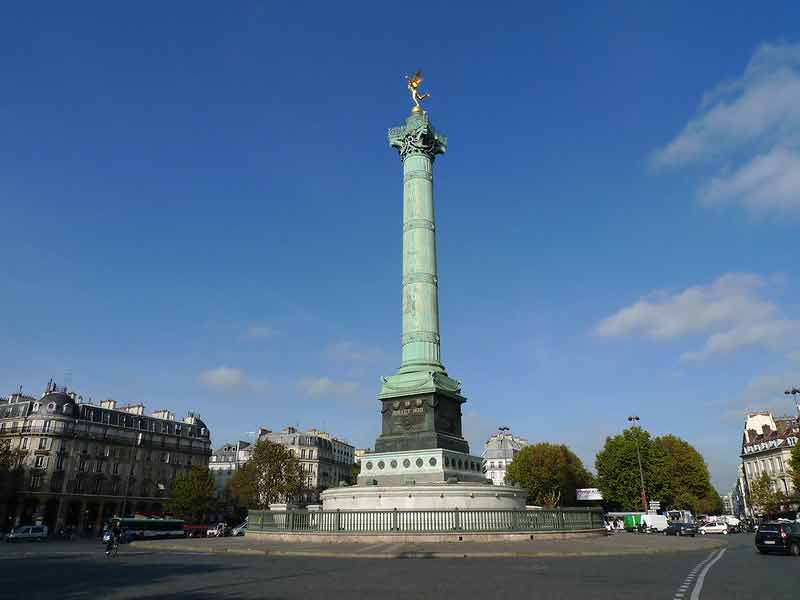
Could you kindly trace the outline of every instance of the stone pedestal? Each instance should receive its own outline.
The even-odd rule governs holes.
[[[443,510],[447,509],[472,510],[488,509],[497,510],[524,510],[526,498],[525,491],[513,487],[476,483],[438,483],[406,486],[354,486],[346,488],[329,489],[322,493],[325,510]]]
[[[488,481],[482,471],[482,458],[442,448],[429,448],[427,449],[390,452],[381,452],[365,455],[361,464],[361,471],[358,478],[358,485],[398,486],[453,482],[470,482],[483,484]]]

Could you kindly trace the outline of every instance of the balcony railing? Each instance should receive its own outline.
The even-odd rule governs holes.
[[[248,531],[279,532],[357,533],[372,534],[490,532],[547,532],[604,529],[603,510],[591,508],[565,508],[547,510],[392,510],[320,511],[290,510],[284,512],[249,510]]]

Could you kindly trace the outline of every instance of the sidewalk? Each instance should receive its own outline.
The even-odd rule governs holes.
[[[432,543],[327,543],[284,542],[268,540],[255,536],[250,537],[138,541],[131,543],[133,548],[186,553],[255,555],[274,556],[352,558],[480,558],[603,556],[615,555],[648,554],[708,550],[727,545],[722,536],[689,538],[622,533],[610,536],[567,540],[542,540],[486,543],[474,542]]]

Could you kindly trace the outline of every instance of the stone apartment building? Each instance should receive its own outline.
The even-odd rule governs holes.
[[[209,463],[209,468],[214,476],[216,484],[217,494],[222,495],[228,480],[232,477],[233,473],[240,468],[250,457],[252,446],[249,442],[239,440],[233,443],[227,443],[212,453]]]
[[[504,485],[507,467],[520,450],[529,444],[527,439],[516,436],[506,427],[502,427],[491,435],[485,444],[482,454],[484,472],[494,485]]]
[[[765,473],[769,476],[773,490],[791,495],[795,492],[789,471],[789,461],[792,448],[797,445],[800,432],[797,417],[774,417],[772,413],[765,411],[761,412],[749,413],[746,418],[742,440],[741,452],[742,468],[739,473],[738,487],[743,490],[746,499],[750,483]],[[749,514],[753,507],[748,507]]]
[[[304,474],[304,484],[303,497],[299,499],[303,504],[318,504],[320,493],[328,488],[338,486],[340,482],[351,482],[355,448],[346,442],[334,437],[327,433],[313,428],[303,433],[293,427],[287,427],[278,432],[274,432],[261,428],[259,432],[259,440],[263,439],[286,446],[298,457]]]
[[[7,528],[21,523],[42,522],[54,531],[68,526],[83,534],[97,533],[103,522],[114,515],[135,512],[160,514],[167,499],[172,481],[179,472],[194,465],[207,467],[210,453],[210,433],[205,424],[191,413],[181,421],[165,409],[145,416],[143,404],[119,406],[112,400],[101,401],[98,405],[83,401],[74,393],[50,383],[39,399],[15,393],[0,401],[0,441],[8,442],[12,450],[18,451],[24,474],[23,486],[7,504],[0,506],[0,527]]]

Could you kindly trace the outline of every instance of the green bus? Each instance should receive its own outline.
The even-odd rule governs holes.
[[[111,524],[117,522],[124,533],[124,537],[126,541],[130,541],[140,539],[148,539],[167,538],[184,537],[184,521],[179,519],[163,518],[113,518]]]

